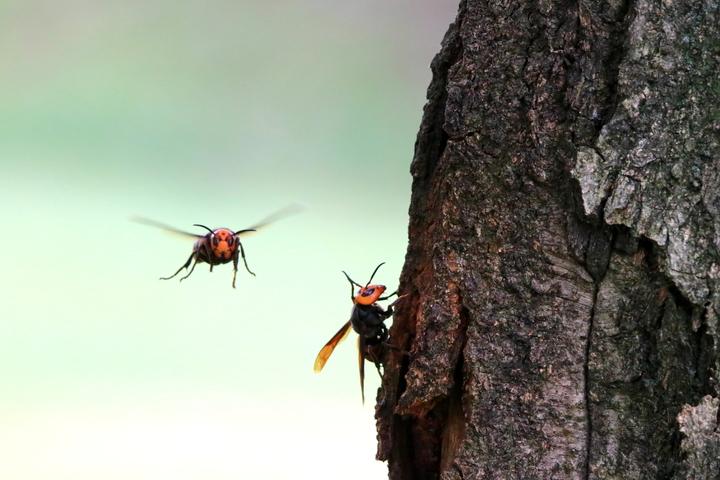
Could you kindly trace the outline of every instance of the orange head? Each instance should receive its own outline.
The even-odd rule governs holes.
[[[210,247],[213,254],[216,258],[227,260],[231,259],[238,247],[238,241],[234,232],[225,228],[220,228],[212,230],[206,226],[198,224],[194,225],[205,228],[209,233],[204,237],[205,241],[209,242]]]
[[[215,229],[212,235],[210,235],[211,248],[215,256],[219,258],[227,259],[231,259],[237,247],[237,241],[233,232],[224,228]]]
[[[371,305],[378,301],[387,288],[383,285],[369,285],[378,269],[385,263],[383,262],[376,267],[371,276],[370,279],[364,287],[351,279],[347,273],[343,271],[347,279],[352,284],[350,285],[359,287],[358,293],[353,296],[354,303],[361,305]]]
[[[354,303],[362,305],[371,305],[377,301],[382,295],[386,291],[386,286],[382,285],[370,285],[360,288],[357,294],[354,298]]]

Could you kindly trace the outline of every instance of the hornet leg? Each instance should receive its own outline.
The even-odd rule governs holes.
[[[184,277],[180,278],[180,281],[182,281],[188,278],[193,272],[198,262],[197,263],[197,258],[196,258],[190,269],[190,270]]]
[[[385,312],[385,318],[388,318],[393,315],[394,311],[393,312],[393,307],[402,299],[408,296],[405,294],[400,296],[393,302],[393,303],[388,306]]]
[[[233,271],[232,288],[236,288],[236,279],[238,268],[238,262],[239,258],[238,255],[238,251],[236,250],[233,256]]]
[[[174,274],[168,277],[162,277],[159,279],[164,280],[168,280],[173,278],[179,274],[183,269],[187,269],[191,262],[195,256],[195,252],[193,252],[187,260],[185,264],[178,269]]]
[[[244,249],[242,245],[238,239],[238,245],[239,243],[241,255],[246,269],[248,272],[254,276],[256,276],[256,274],[250,270],[247,263],[245,254]]]
[[[379,298],[378,300],[386,300],[396,295],[397,295],[397,290],[390,294]]]
[[[205,255],[208,260],[207,261],[209,265],[209,271],[211,272],[213,271],[214,263],[213,264],[214,255],[212,250],[210,246],[210,242],[205,242],[204,246],[205,250]]]
[[[399,353],[404,356],[409,356],[410,352],[406,350],[400,348],[390,343],[386,343],[385,345],[390,349],[395,351]]]

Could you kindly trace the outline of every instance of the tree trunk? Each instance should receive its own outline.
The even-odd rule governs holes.
[[[433,75],[411,169],[413,179],[408,248],[399,291],[409,296],[398,305],[390,338],[401,350],[391,352],[376,409],[380,459],[389,461],[390,479],[720,479],[720,437],[718,397],[720,284],[720,1],[492,1],[464,0],[432,65]]]

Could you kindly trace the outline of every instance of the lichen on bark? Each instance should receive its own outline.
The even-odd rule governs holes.
[[[709,396],[705,396],[697,406],[685,406],[677,417],[680,425],[680,429],[684,436],[681,446],[686,458],[682,469],[677,472],[676,479],[710,480],[720,478],[720,429],[717,422],[720,417],[720,399]]]

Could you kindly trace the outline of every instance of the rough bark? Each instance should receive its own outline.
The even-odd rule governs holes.
[[[719,440],[717,386],[720,295],[720,3],[716,1],[463,1],[432,65],[433,75],[411,169],[413,177],[408,249],[399,291],[410,296],[398,306],[390,338],[404,351],[393,351],[377,398],[378,458],[389,461],[390,479],[718,479]]]

